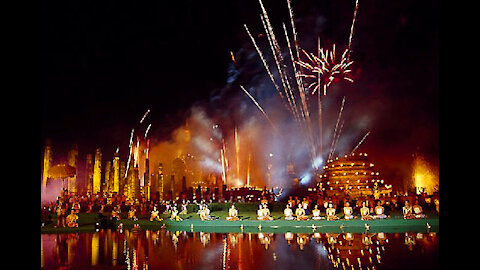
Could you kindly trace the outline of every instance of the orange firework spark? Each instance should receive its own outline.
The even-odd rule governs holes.
[[[234,55],[232,51],[230,51],[232,61],[233,61],[235,65],[236,63],[236,61]]]

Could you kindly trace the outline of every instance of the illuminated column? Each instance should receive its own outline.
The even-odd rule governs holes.
[[[182,187],[181,192],[186,192],[186,176],[182,176]]]
[[[145,164],[144,181],[144,190],[146,198],[150,199],[151,197],[151,184],[149,170],[149,161],[148,156],[145,160]]]
[[[100,192],[101,190],[101,157],[102,159],[101,149],[97,147],[96,151],[94,165],[93,185],[93,191],[92,189],[93,194],[96,194]]]
[[[77,168],[78,149],[77,145],[73,145],[73,148],[69,151],[68,158],[68,164],[73,167],[76,168]],[[68,183],[68,189],[69,193],[77,193],[76,183],[77,175],[75,174],[74,176],[69,178]]]
[[[175,200],[175,195],[174,191],[175,192],[174,188],[175,180],[175,175],[172,174],[171,177],[170,185],[171,189],[170,190],[171,194],[171,198],[169,199],[174,200]]]
[[[92,154],[87,154],[86,157],[86,186],[86,192],[92,193],[93,189],[93,158]]]
[[[140,197],[140,183],[139,170],[138,166],[134,168],[133,183],[133,193],[134,191],[133,198],[135,199]]]
[[[120,161],[120,165],[119,180],[119,194],[127,195],[126,194],[127,187],[126,184],[125,172],[126,166],[124,161]]]
[[[120,188],[119,182],[120,176],[120,171],[119,162],[120,164],[119,156],[116,154],[114,158],[113,165],[113,185],[112,192],[117,192],[115,193],[119,194]]]
[[[105,166],[104,179],[105,187],[104,191],[110,193],[111,193],[112,189],[111,178],[110,180],[111,165],[111,161],[107,161]]]
[[[164,197],[164,179],[163,168],[163,164],[161,163],[159,163],[158,170],[158,175],[157,182],[158,180],[157,185],[160,198],[160,201],[162,201]]]
[[[42,192],[45,192],[46,190],[47,181],[49,176],[48,174],[48,170],[49,170],[52,164],[52,148],[50,145],[46,145],[44,153],[43,175],[42,184]]]
[[[133,197],[132,187],[133,185],[133,177],[134,173],[133,172],[133,168],[131,167],[129,167],[125,184],[125,193],[127,198],[131,200]]]

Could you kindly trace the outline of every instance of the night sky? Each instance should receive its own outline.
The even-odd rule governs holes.
[[[250,42],[243,27],[244,23],[258,32],[262,31],[259,16],[261,11],[257,0],[223,0],[187,1],[123,2],[115,1],[42,1],[41,20],[41,87],[44,94],[42,102],[42,149],[47,138],[53,142],[55,157],[62,158],[73,142],[79,145],[80,159],[98,147],[104,148],[108,157],[118,145],[126,149],[132,127],[136,125],[147,109],[152,109],[148,119],[152,124],[151,135],[161,139],[167,139],[171,131],[182,124],[189,108],[196,103],[209,98],[213,90],[224,87],[228,76],[227,69],[231,62],[230,51],[236,52]],[[404,167],[411,163],[411,155],[418,151],[434,166],[438,168],[438,5],[432,1],[395,1],[365,0],[360,2],[353,44],[352,60],[356,62],[356,87],[351,86],[353,99],[375,101],[377,110],[372,133],[363,145],[374,159],[382,159],[381,166],[391,178],[406,177]],[[319,34],[324,41],[345,45],[347,41],[355,4],[355,0],[294,0],[292,4],[296,16],[300,40],[314,41]],[[265,7],[276,26],[289,21],[286,1],[264,0]]]

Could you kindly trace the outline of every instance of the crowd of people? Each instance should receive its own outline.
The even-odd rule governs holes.
[[[388,218],[391,212],[402,212],[404,219],[425,218],[425,210],[439,212],[439,196],[433,196],[406,194],[400,196],[384,197],[376,199],[372,196],[361,198],[344,198],[321,196],[313,200],[307,196],[301,200],[297,197],[290,196],[283,211],[284,220],[321,220],[352,219],[359,218],[363,220]],[[63,190],[55,202],[42,204],[42,212],[56,215],[56,227],[78,227],[78,216],[79,212],[104,214],[114,220],[120,220],[123,212],[125,218],[136,221],[142,218],[152,221],[162,221],[160,214],[169,215],[170,220],[180,221],[184,220],[179,216],[188,214],[187,205],[196,204],[199,210],[197,212],[201,220],[213,220],[208,206],[212,201],[201,200],[200,202],[187,200],[177,201],[154,201],[144,198],[129,200],[125,196],[87,195],[82,196],[69,194],[67,190]],[[272,202],[264,197],[260,202],[257,216],[257,220],[273,220],[269,207]],[[239,220],[239,213],[233,202],[228,212],[227,220]]]

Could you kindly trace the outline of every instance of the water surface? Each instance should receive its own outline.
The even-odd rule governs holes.
[[[434,232],[408,233],[257,233],[214,233],[156,230],[143,230],[138,232],[107,230],[101,230],[91,233],[41,234],[41,269],[241,269],[273,269],[277,270],[286,269],[292,270],[301,269],[360,269],[438,269],[438,258],[439,234]]]

